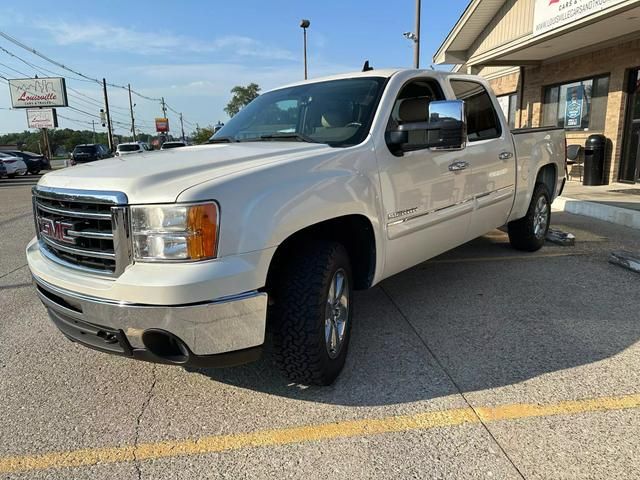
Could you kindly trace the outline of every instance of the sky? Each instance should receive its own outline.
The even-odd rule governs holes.
[[[303,78],[301,18],[308,18],[311,23],[308,33],[309,78],[360,70],[367,59],[374,68],[412,67],[414,45],[401,34],[414,29],[415,0],[326,0],[322,1],[298,0],[173,1],[157,0],[82,2],[75,0],[30,0],[28,11],[21,2],[0,2],[0,30],[45,55],[88,76],[121,85],[131,84],[132,89],[148,97],[164,97],[171,109],[184,114],[186,133],[228,119],[223,110],[230,97],[232,86],[257,82],[264,91]],[[468,0],[450,0],[443,2],[422,1],[421,67],[429,67],[433,55],[467,5]],[[85,112],[59,107],[58,113],[73,120],[59,119],[60,128],[91,129],[91,114],[98,115],[103,92],[97,84],[73,79],[67,72],[69,105]],[[0,134],[26,130],[26,113],[21,110],[10,110],[9,87],[0,80]],[[162,116],[160,103],[133,96],[136,128],[152,134],[154,118]],[[115,120],[119,122],[114,133],[126,135],[129,119],[128,98],[126,90],[109,87],[109,102]],[[43,74],[0,49],[0,75],[11,79]],[[59,72],[59,68],[0,37],[0,46],[36,66]],[[169,110],[171,132],[179,135],[179,116]],[[97,123],[97,131],[105,130]]]

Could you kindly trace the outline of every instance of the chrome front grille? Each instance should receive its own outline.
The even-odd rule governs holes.
[[[49,259],[65,266],[90,273],[109,276],[118,276],[132,260],[127,203],[127,197],[119,192],[103,192],[35,187],[33,191],[33,201],[36,229],[42,253]]]

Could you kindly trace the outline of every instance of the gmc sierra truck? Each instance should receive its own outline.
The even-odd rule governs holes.
[[[329,385],[341,371],[347,354],[353,315],[353,290],[370,288],[384,279],[506,224],[512,246],[530,252],[542,247],[550,220],[550,204],[564,186],[565,139],[562,129],[510,130],[487,82],[479,77],[422,70],[383,70],[354,73],[301,82],[264,93],[238,113],[204,145],[102,160],[46,174],[33,189],[33,206],[37,235],[25,249],[37,292],[57,328],[71,340],[101,351],[143,360],[186,366],[230,366],[257,359],[269,331],[276,363],[293,382]]]

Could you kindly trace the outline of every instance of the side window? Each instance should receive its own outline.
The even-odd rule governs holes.
[[[470,81],[452,80],[450,83],[457,99],[465,101],[465,106],[467,118],[467,125],[468,141],[471,142],[495,138],[501,136],[501,126],[490,96],[486,89],[479,83]]]
[[[426,122],[428,118],[429,102],[436,100],[443,100],[444,96],[439,85],[435,80],[427,79],[419,79],[411,82],[405,85],[400,92],[396,100],[388,123],[387,130],[394,130],[399,126],[407,123]],[[417,130],[408,132],[408,142],[403,150],[417,150],[423,148],[427,144],[428,132],[425,130]]]

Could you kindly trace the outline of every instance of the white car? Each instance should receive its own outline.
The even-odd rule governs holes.
[[[123,156],[138,153],[143,153],[152,150],[147,143],[141,142],[129,142],[127,143],[123,143],[118,145],[115,153],[116,156]]]
[[[0,152],[0,161],[5,165],[6,169],[6,173],[9,178],[13,178],[17,175],[22,176],[27,173],[27,166],[23,160],[19,157],[10,155]]]
[[[186,142],[182,141],[168,141],[164,143],[163,143],[161,147],[161,150],[165,150],[170,149],[183,147],[187,146]]]

